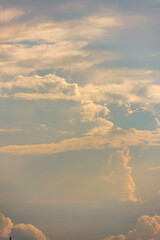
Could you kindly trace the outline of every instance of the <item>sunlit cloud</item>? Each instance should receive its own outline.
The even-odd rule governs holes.
[[[10,218],[5,217],[3,214],[0,214],[0,239],[9,237],[9,235],[11,231],[12,227],[13,229],[13,224]]]
[[[89,132],[84,136],[75,138],[65,139],[57,143],[40,144],[26,145],[11,145],[0,147],[0,153],[12,154],[21,155],[29,154],[33,155],[46,154],[55,154],[75,150],[100,149],[104,149],[108,147],[111,148],[120,148],[134,146],[160,146],[160,130],[152,131],[147,131],[132,129],[127,130],[116,128],[112,132],[108,131],[112,128],[112,124],[109,123],[107,127],[108,135],[105,130],[102,135],[102,131],[98,133],[97,130],[94,129]],[[97,135],[95,139],[95,134]]]
[[[160,166],[155,166],[157,167],[152,167],[148,168],[148,171],[151,171],[160,170]]]
[[[9,22],[13,20],[18,18],[24,14],[24,11],[20,9],[16,8],[2,8],[2,6],[0,6],[0,24],[4,24]]]
[[[22,128],[20,127],[16,128],[6,128],[8,129],[4,128],[0,128],[0,133],[12,133],[21,132],[22,130]]]
[[[160,167],[158,161],[160,142],[160,117],[159,113],[160,101],[160,73],[157,61],[159,57],[159,47],[158,25],[159,21],[158,2],[154,5],[153,1],[116,1],[64,1],[12,1],[7,0],[1,2],[0,11],[0,108],[1,115],[0,122],[0,169],[1,175],[0,191],[2,211],[14,217],[19,224],[14,224],[11,219],[0,213],[0,240],[7,240],[10,236],[15,240],[78,239],[99,239],[110,234],[105,240],[160,240],[160,217],[156,215],[152,216],[144,215],[143,209],[148,213],[153,213],[153,208],[159,207],[159,199],[160,193],[158,185]],[[130,223],[136,216],[140,216],[134,228]],[[38,226],[44,226],[47,232],[45,236]],[[54,228],[57,232],[57,236],[53,236]],[[147,188],[153,183],[153,189]],[[153,179],[148,179],[148,173]],[[26,224],[26,218],[31,220]],[[57,222],[53,227],[52,221]],[[38,227],[35,227],[35,218]],[[44,219],[39,217],[43,215]]]
[[[25,224],[21,223],[21,224],[14,225],[11,219],[6,217],[2,214],[0,214],[0,239],[4,239],[3,240],[10,238],[8,237],[11,236],[15,239],[19,239],[19,240],[23,238],[23,239],[30,240],[46,240],[46,238],[44,234],[37,228],[30,224]]]
[[[112,155],[110,161],[110,166],[111,170],[110,174],[106,177],[105,176],[105,180],[109,182],[112,186],[112,192],[113,196],[114,196],[122,201],[130,201],[137,202],[138,200],[135,196],[135,194],[136,186],[132,177],[132,167],[129,166],[129,161],[131,157],[130,158],[129,150],[125,151],[127,152],[119,151],[118,151],[113,154]]]
[[[145,215],[140,217],[139,217],[136,223],[136,225],[134,229],[130,231],[129,231],[127,235],[111,236],[103,239],[106,240],[159,240],[160,236],[160,216],[156,215],[152,216]]]

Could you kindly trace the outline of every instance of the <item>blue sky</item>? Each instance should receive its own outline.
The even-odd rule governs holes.
[[[0,143],[0,240],[6,240],[11,235],[14,240],[70,240],[74,239],[81,240],[159,240],[160,236],[160,212],[159,208],[160,192],[160,165],[159,161],[160,147],[160,73],[159,67],[160,51],[159,45],[160,39],[159,29],[160,19],[160,0],[127,1],[123,0],[115,1],[104,0],[98,1],[91,0],[79,1],[57,0],[48,1],[0,0]]]

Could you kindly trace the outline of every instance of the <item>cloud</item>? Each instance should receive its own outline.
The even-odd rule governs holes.
[[[152,216],[144,215],[146,216],[141,216],[138,220],[136,224],[136,228],[128,232],[126,240],[136,240],[140,239],[145,240],[149,240],[153,239],[154,240],[159,240],[160,238],[160,216],[156,215]]]
[[[18,224],[14,226],[12,230],[11,234],[13,238],[13,239],[22,240],[20,239],[29,240],[46,240],[46,238],[44,234],[38,229],[32,225],[30,224],[24,225],[26,224]]]
[[[123,151],[118,151],[113,154],[112,155],[110,161],[110,166],[111,170],[110,174],[106,177],[105,178],[112,186],[112,192],[113,196],[114,196],[122,201],[130,201],[137,202],[138,200],[135,196],[135,194],[136,186],[132,177],[132,166],[131,168],[128,164],[130,160],[129,150],[127,150],[125,154]]]
[[[108,131],[112,127],[110,123],[107,126],[107,135],[105,131],[93,132],[88,132],[86,136],[78,137],[73,138],[65,139],[57,143],[38,144],[28,145],[11,145],[0,147],[0,153],[12,154],[19,155],[24,155],[29,154],[33,155],[46,154],[55,154],[63,152],[79,150],[96,149],[104,149],[108,147],[111,148],[121,148],[133,146],[160,146],[160,130],[152,131],[147,131],[132,129],[126,130],[119,128],[113,128],[112,131]],[[96,138],[94,137],[96,133]]]
[[[156,215],[152,216],[145,215],[140,217],[139,217],[136,223],[136,225],[134,229],[128,232],[129,233],[125,236],[123,235],[115,236],[111,236],[103,239],[106,240],[159,240],[160,238],[160,216]]]
[[[24,76],[20,75],[15,77],[13,81],[7,82],[0,82],[0,92],[4,93],[4,97],[8,93],[8,97],[21,98],[27,100],[38,100],[43,99],[55,101],[56,100],[70,100],[74,101],[79,102],[80,106],[80,114],[82,118],[82,122],[90,121],[94,121],[98,117],[100,113],[105,116],[110,112],[106,105],[107,104],[99,104],[92,101],[92,97],[87,92],[88,86],[86,90],[85,87],[81,87],[76,83],[72,83],[68,82],[63,78],[61,78],[53,74],[50,74],[42,77],[38,75],[30,76]]]
[[[20,127],[16,128],[7,128],[9,129],[0,128],[0,133],[12,133],[21,132],[22,130],[22,128]]]
[[[73,82],[69,82],[65,79],[57,76],[55,74],[51,74],[43,76],[44,77],[38,75],[28,76],[19,75],[13,78],[13,80],[5,82],[3,81],[0,82],[0,89],[1,97],[9,97],[22,99],[29,100],[49,100],[53,101],[59,99],[79,101],[83,104],[83,120],[86,121],[85,119],[93,119],[95,115],[99,112],[103,112],[105,115],[109,113],[109,109],[107,107],[105,103],[124,104],[129,113],[135,112],[131,108],[131,104],[136,104],[140,105],[136,108],[144,110],[149,109],[152,104],[156,104],[160,103],[159,90],[153,91],[152,90],[160,88],[158,84],[153,82],[154,77],[153,73],[147,73],[140,72],[135,78],[131,70],[130,77],[129,74],[130,70],[126,70],[126,75],[123,71],[124,76],[117,78],[114,73],[112,81],[109,79],[112,78],[112,74],[106,75],[106,83],[97,84],[89,83],[85,85],[81,86]],[[135,79],[137,78],[143,78],[141,79]],[[142,73],[145,75],[143,77]]]
[[[157,167],[151,167],[146,170],[151,171],[160,170],[160,166],[155,166]]]
[[[64,40],[52,43],[41,43],[33,45],[31,44],[1,44],[0,47],[1,56],[0,63],[1,76],[6,76],[22,74],[24,75],[34,73],[39,70],[51,69],[53,70],[57,69],[61,69],[73,72],[78,71],[83,71],[97,64],[99,64],[105,61],[115,60],[120,58],[120,55],[109,51],[105,51],[104,50],[102,54],[101,51],[97,51],[84,49],[85,46],[87,46],[87,42],[81,40],[77,41],[73,41],[72,39],[68,40],[64,39]],[[8,67],[10,67],[10,72],[7,71]]]
[[[160,127],[160,122],[158,118],[156,116],[155,120],[158,127]]]
[[[105,16],[99,15],[90,16],[85,18],[67,21],[59,21],[61,22],[56,21],[52,22],[53,21],[44,21],[40,19],[32,19],[23,23],[18,23],[14,24],[14,29],[10,26],[5,26],[5,32],[0,37],[1,42],[8,42],[9,39],[12,39],[12,42],[16,43],[24,41],[44,41],[52,43],[61,41],[65,39],[70,39],[75,41],[81,39],[88,41],[98,39],[106,32],[106,30],[112,27],[120,27],[122,24],[119,19],[115,16]],[[4,27],[0,27],[0,30],[4,30]],[[17,28],[19,30],[17,33]]]
[[[36,130],[51,131],[61,134],[66,135],[74,135],[74,131],[59,130],[50,126],[49,126],[45,124],[40,124],[39,127],[36,128]]]
[[[11,94],[12,97],[14,90],[19,90],[19,92],[13,95],[17,98],[23,98],[27,100],[47,99],[54,100],[61,99],[72,100],[78,100],[77,97],[79,89],[77,84],[75,83],[69,83],[64,79],[52,74],[50,74],[43,77],[37,75],[25,77],[20,75],[14,78],[14,80],[10,82],[0,82],[0,89],[9,95]],[[30,90],[31,92],[30,93],[26,93],[25,90]],[[41,92],[42,88],[44,90],[42,94]]]
[[[103,118],[98,117],[100,118],[95,119],[94,121],[96,125],[96,126],[89,130],[87,133],[86,133],[82,135],[94,136],[98,136],[98,135],[100,136],[105,135],[113,128],[114,124],[110,121],[107,120]]]
[[[90,121],[94,121],[97,117],[100,114],[98,113],[103,113],[105,117],[110,111],[106,106],[107,105],[104,105],[96,104],[91,101],[85,102],[85,100],[83,105],[83,99],[82,101],[82,113],[81,111],[82,118],[82,122]]]
[[[0,214],[0,239],[7,240],[9,237],[10,234],[13,238],[13,239],[22,240],[20,239],[29,240],[46,240],[46,238],[42,231],[30,224],[26,224],[28,225],[21,223],[22,224],[13,225],[13,224],[10,218],[5,217],[3,214]]]
[[[8,23],[9,22],[23,15],[24,13],[23,11],[17,8],[7,8],[5,9],[0,6],[0,24]]]
[[[20,155],[31,154],[35,155],[44,154],[54,154],[62,152],[65,152],[73,150],[92,149],[104,149],[105,139],[98,137],[96,139],[92,136],[84,136],[86,137],[75,138],[65,139],[58,143],[43,144],[31,145],[12,145],[1,147],[0,150],[1,153],[16,154]]]
[[[61,68],[68,71],[82,71],[95,65],[95,64],[99,64],[105,61],[119,59],[121,55],[106,51],[97,51],[84,49],[90,42],[94,42],[98,39],[102,38],[110,28],[121,27],[120,20],[115,16],[94,15],[89,17],[68,21],[53,21],[36,18],[30,19],[32,20],[13,23],[9,25],[4,25],[0,26],[0,33],[1,31],[0,40],[1,43],[0,48],[1,55],[0,62],[0,68],[1,76],[10,75],[27,74],[34,73],[39,70],[52,69],[57,69]],[[1,18],[12,19],[13,15],[19,16],[21,12],[17,10],[4,10],[0,9]],[[11,71],[7,71],[9,67]]]
[[[123,235],[121,234],[117,236],[115,236],[113,235],[103,239],[104,240],[124,240],[127,238]]]
[[[12,227],[13,229],[13,224],[10,218],[5,217],[3,214],[0,214],[0,239],[5,238],[7,238],[11,232]]]

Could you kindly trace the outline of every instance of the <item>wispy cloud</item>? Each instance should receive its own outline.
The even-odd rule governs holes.
[[[157,131],[145,131],[133,129],[125,130],[119,128],[115,129],[113,127],[113,131],[112,131],[107,134],[106,135],[106,131],[98,133],[103,135],[97,135],[95,139],[94,133],[86,134],[90,136],[85,136],[74,138],[66,139],[61,141],[57,143],[42,144],[28,145],[12,145],[4,146],[0,148],[0,153],[12,154],[21,155],[29,154],[33,155],[46,154],[55,154],[75,150],[99,149],[108,148],[120,148],[134,146],[160,146],[160,131],[156,130]]]
[[[12,7],[8,8],[2,8],[2,6],[0,6],[0,24],[4,24],[9,22],[13,20],[18,18],[24,14],[24,11],[20,9],[16,8],[10,8]]]
[[[21,132],[22,130],[22,128],[20,127],[16,128],[0,128],[0,133],[12,133]]]
[[[160,170],[160,166],[155,166],[157,167],[152,167],[148,168],[148,171],[151,171]]]

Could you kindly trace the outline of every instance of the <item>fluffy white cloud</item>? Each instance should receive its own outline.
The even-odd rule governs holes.
[[[112,186],[112,192],[113,196],[114,196],[122,201],[131,201],[135,202],[139,200],[134,195],[136,187],[136,186],[132,177],[132,166],[131,168],[128,164],[130,159],[129,150],[127,150],[126,153],[119,151],[115,152],[111,157],[110,162],[111,173],[106,177],[105,178]]]
[[[30,224],[24,225],[26,224],[18,224],[14,226],[10,218],[5,217],[3,214],[0,214],[0,239],[7,240],[9,237],[10,234],[13,238],[13,239],[22,240],[20,239],[31,240],[46,240],[46,238],[42,231]]]
[[[129,233],[125,236],[123,235],[115,236],[110,236],[104,239],[105,240],[159,240],[160,238],[160,216],[156,215],[152,216],[145,215],[140,217],[139,217],[136,223],[136,225],[134,229],[128,232]]]

